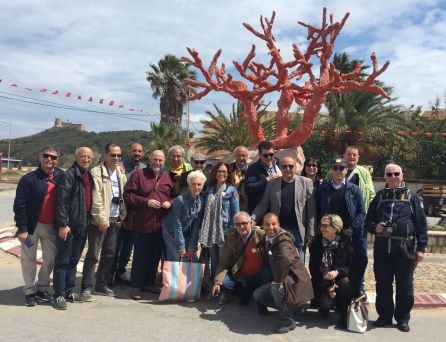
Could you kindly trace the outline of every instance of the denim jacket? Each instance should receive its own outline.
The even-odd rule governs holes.
[[[181,194],[173,201],[172,207],[163,222],[163,230],[175,240],[178,250],[185,250],[190,249],[197,250],[198,235],[200,230],[204,206],[205,202],[204,198],[201,194],[194,200],[191,195],[190,190]]]

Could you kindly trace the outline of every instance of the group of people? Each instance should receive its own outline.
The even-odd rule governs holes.
[[[19,180],[14,206],[18,237],[22,244],[21,262],[24,281],[25,305],[34,306],[38,301],[49,302],[57,309],[65,310],[68,302],[86,302],[92,300],[92,295],[117,296],[112,284],[118,280],[131,286],[131,299],[140,300],[144,291],[159,293],[158,270],[163,261],[181,261],[202,262],[207,265],[203,290],[218,297],[221,304],[227,303],[231,295],[239,296],[241,305],[249,305],[251,297],[257,302],[259,314],[268,315],[268,307],[275,307],[280,313],[279,333],[285,333],[296,328],[295,315],[303,310],[307,301],[325,317],[334,309],[339,315],[338,327],[347,327],[347,309],[353,297],[365,299],[364,276],[367,264],[367,231],[376,235],[374,250],[374,268],[377,295],[376,306],[379,317],[373,324],[378,327],[391,324],[394,316],[399,330],[409,331],[410,311],[413,305],[413,269],[422,259],[427,240],[426,222],[420,197],[410,191],[404,182],[401,167],[393,163],[387,164],[385,172],[386,187],[375,195],[370,172],[359,164],[359,147],[348,146],[343,157],[333,159],[328,175],[324,178],[317,158],[306,159],[300,176],[297,161],[290,155],[277,160],[273,143],[263,140],[258,146],[258,160],[248,166],[248,149],[241,145],[233,151],[234,163],[217,162],[210,171],[206,171],[207,157],[198,151],[191,158],[191,165],[186,161],[184,148],[177,145],[170,148],[166,158],[162,150],[150,152],[148,165],[142,164],[143,146],[136,142],[130,145],[127,159],[121,162],[122,155],[120,145],[106,144],[102,162],[90,169],[95,154],[89,147],[78,147],[73,165],[65,172],[57,167],[59,152],[55,147],[44,147],[39,156],[39,167]],[[76,267],[88,240],[88,246],[83,268],[80,294],[75,292]],[[35,283],[36,269],[35,261],[38,241],[41,245],[43,262]],[[51,271],[53,275],[54,296],[49,293]],[[307,245],[309,249],[309,273],[305,267]],[[394,303],[392,283],[396,278],[396,299]],[[133,249],[131,272],[126,270]]]

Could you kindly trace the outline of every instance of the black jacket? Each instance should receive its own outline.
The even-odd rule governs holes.
[[[26,232],[33,235],[37,222],[48,187],[47,183],[48,179],[48,175],[40,167],[22,177],[19,182],[16,191],[16,196],[14,202],[13,208],[15,216],[14,217],[19,233]],[[53,182],[58,185],[63,172],[60,168],[55,168]]]
[[[56,222],[58,228],[68,226],[72,229],[81,231],[86,230],[90,222],[90,214],[86,209],[86,205],[85,188],[80,167],[74,162],[61,178],[60,183],[62,185],[57,188],[56,197]],[[89,172],[87,171],[90,178],[91,190],[93,189],[93,181]]]

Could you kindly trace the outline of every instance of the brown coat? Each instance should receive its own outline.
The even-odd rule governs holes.
[[[236,230],[228,234],[223,250],[223,254],[218,266],[214,280],[214,285],[222,285],[224,279],[229,270],[232,266],[232,273],[234,280],[246,286],[245,277],[241,274],[240,270],[243,264],[245,253],[241,253],[244,243],[244,242]],[[252,228],[253,234],[252,238],[255,242],[257,252],[262,256],[264,255],[264,240],[263,238],[265,233],[262,228],[255,226]]]
[[[298,254],[296,247],[294,245],[294,240],[291,234],[285,230],[281,230],[277,236],[273,240],[270,254],[267,252],[272,259],[270,264],[272,269],[273,277],[273,281],[279,283],[284,283],[285,289],[285,298],[284,309],[287,310],[297,307],[307,302],[313,298],[313,291],[310,276]]]

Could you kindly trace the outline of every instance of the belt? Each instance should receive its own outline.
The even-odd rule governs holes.
[[[377,233],[376,237],[388,239],[399,240],[410,240],[414,238],[414,236],[405,237],[393,236],[386,237],[382,235],[378,234]]]

